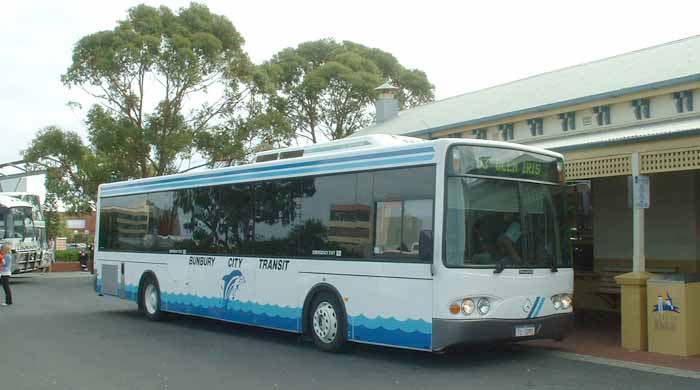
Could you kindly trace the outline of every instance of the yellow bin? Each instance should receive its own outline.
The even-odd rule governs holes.
[[[700,354],[700,274],[677,274],[657,275],[647,280],[648,324],[648,351],[686,357]]]

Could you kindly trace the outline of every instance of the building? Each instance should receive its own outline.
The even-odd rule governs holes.
[[[566,157],[567,180],[578,185],[571,186],[570,202],[572,223],[576,230],[573,237],[576,271],[575,288],[578,308],[619,311],[619,288],[612,277],[632,270],[633,244],[633,212],[628,203],[628,178],[631,174],[633,153],[638,152],[641,174],[650,176],[651,207],[646,210],[646,269],[651,272],[700,272],[700,123],[700,36],[697,36],[543,74],[446,99],[397,113],[391,110],[379,110],[377,123],[360,131],[356,135],[379,133],[405,135],[425,138],[456,137],[502,140],[546,148],[560,152]],[[390,89],[381,87],[377,107],[383,107],[393,98]]]
[[[96,226],[96,212],[78,214],[61,212],[63,213],[59,213],[66,224],[66,228],[73,234],[82,234],[94,237]]]

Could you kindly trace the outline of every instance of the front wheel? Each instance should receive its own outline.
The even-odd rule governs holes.
[[[328,352],[336,352],[341,350],[346,341],[347,327],[347,323],[343,307],[334,295],[323,291],[314,298],[311,308],[310,328],[314,343],[319,349]]]
[[[156,321],[162,318],[160,291],[157,281],[154,277],[148,277],[144,282],[141,292],[141,300],[143,312],[148,319]]]

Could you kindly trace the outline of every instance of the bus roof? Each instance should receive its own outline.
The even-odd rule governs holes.
[[[102,184],[99,188],[100,197],[105,197],[225,184],[282,178],[288,176],[303,176],[369,170],[403,166],[435,164],[439,157],[437,152],[452,144],[462,144],[478,146],[514,149],[561,158],[560,154],[538,148],[511,143],[484,140],[448,138],[429,140],[398,136],[373,135],[340,140],[317,145],[287,148],[258,153],[256,157],[257,162],[244,165],[119,182]],[[259,161],[267,156],[275,156],[267,161]],[[283,153],[289,153],[284,157],[280,157]]]
[[[0,194],[0,207],[11,208],[22,207],[26,207],[33,208],[33,205],[27,202],[20,200],[15,197],[7,195],[3,194]]]

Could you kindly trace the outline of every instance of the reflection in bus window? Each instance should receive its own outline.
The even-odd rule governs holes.
[[[376,232],[374,254],[382,256],[404,256],[417,257],[420,249],[419,244],[421,231],[432,231],[433,208],[432,200],[428,199],[417,200],[395,201],[377,202]]]

